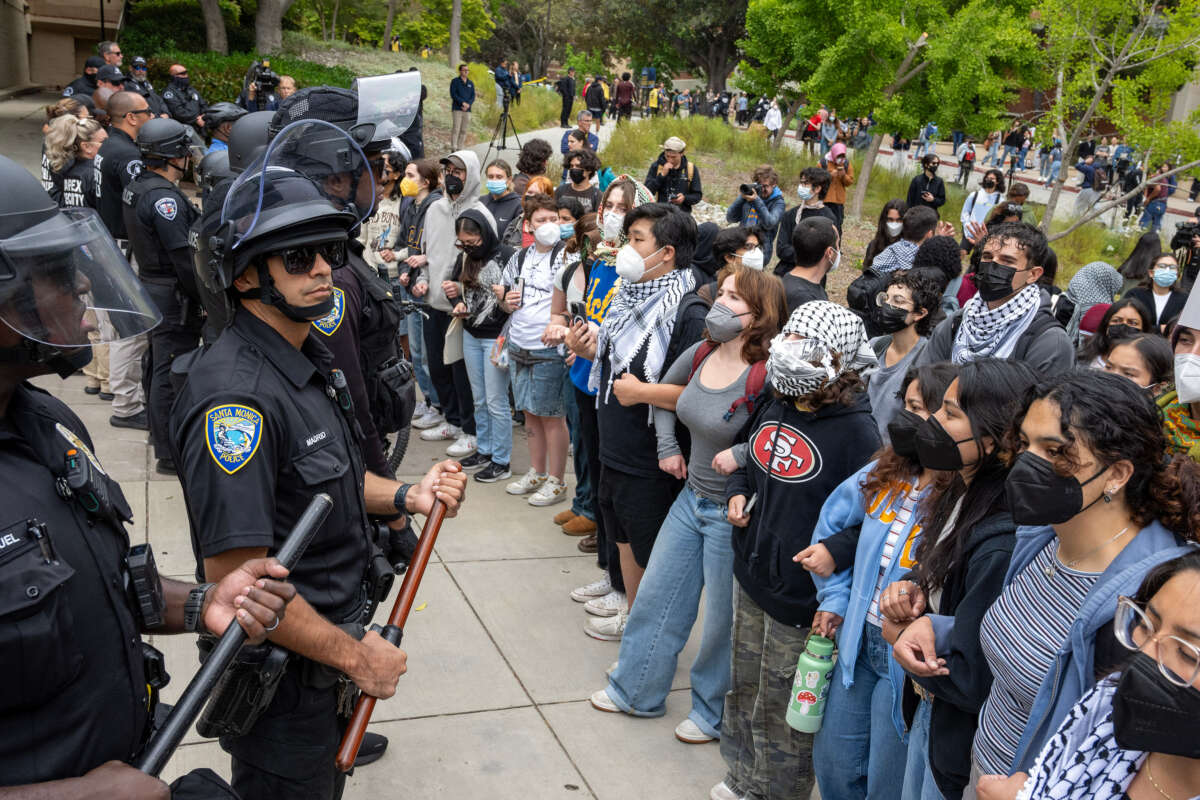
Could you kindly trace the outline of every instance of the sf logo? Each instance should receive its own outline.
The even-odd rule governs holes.
[[[820,455],[811,441],[802,433],[793,427],[772,422],[761,425],[752,438],[752,451],[755,463],[773,478],[796,483],[807,481],[819,474],[821,463]]]

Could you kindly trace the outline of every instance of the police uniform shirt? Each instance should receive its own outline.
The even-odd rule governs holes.
[[[364,467],[343,413],[327,393],[327,375],[332,363],[330,353],[312,332],[298,351],[276,331],[243,309],[238,309],[232,323],[209,349],[199,352],[187,368],[187,379],[171,412],[171,446],[184,488],[196,558],[202,572],[204,559],[238,548],[266,548],[274,554],[315,493],[326,492],[333,498],[334,507],[288,578],[310,605],[336,624],[350,619],[362,604],[361,588],[369,553],[363,492]]]
[[[165,104],[163,100],[154,89],[151,83],[147,80],[139,80],[131,78],[125,81],[123,88],[129,91],[133,91],[143,96],[146,100],[151,111],[157,116],[168,112]]]
[[[77,159],[62,174],[62,186],[60,206],[65,208],[84,207],[94,208],[96,203],[95,190],[95,170],[93,160]]]
[[[18,387],[0,424],[0,675],[0,785],[17,785],[79,776],[109,760],[131,761],[142,745],[147,723],[147,698],[139,632],[126,590],[124,560],[130,544],[125,530],[114,522],[90,517],[75,499],[64,499],[56,490],[56,472],[63,473],[67,451],[73,448],[96,469],[120,515],[127,520],[131,514],[117,484],[104,474],[83,424],[62,402],[27,384]],[[50,560],[28,530],[33,521],[44,524]]]
[[[129,135],[119,128],[112,127],[106,140],[101,146],[94,160],[97,207],[103,222],[113,237],[119,239],[127,239],[126,230],[122,212],[122,195],[124,190],[143,170],[140,151]]]
[[[190,290],[194,286],[192,257],[188,237],[190,228],[200,214],[176,185],[162,176],[147,169],[126,188],[123,195],[123,211],[127,232],[133,246],[139,277],[146,279],[186,280],[184,286]],[[172,258],[173,253],[183,258],[177,266]]]
[[[175,82],[168,84],[162,95],[163,100],[167,108],[167,113],[173,118],[186,125],[194,125],[196,118],[200,116],[205,105],[197,91],[189,86],[185,89],[181,89]]]
[[[63,97],[71,97],[78,94],[91,97],[98,87],[98,84],[94,74],[90,76],[82,75],[74,79],[64,90],[62,94]]]

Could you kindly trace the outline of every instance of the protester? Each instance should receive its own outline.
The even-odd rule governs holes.
[[[1112,303],[1122,284],[1121,275],[1110,265],[1102,261],[1096,261],[1085,265],[1071,278],[1066,292],[1059,302],[1055,313],[1061,321],[1063,310],[1071,309],[1070,316],[1065,325],[1067,335],[1075,347],[1079,347],[1083,337],[1080,330],[1080,322],[1085,313],[1095,306],[1101,304],[1108,305]]]
[[[713,800],[737,800],[743,797],[807,797],[813,784],[811,735],[795,731],[784,719],[795,668],[817,609],[816,590],[809,573],[786,557],[807,547],[823,501],[839,484],[863,465],[879,442],[858,371],[874,361],[860,320],[849,310],[824,300],[797,307],[771,345],[766,372],[774,393],[758,404],[734,442],[748,445],[745,465],[731,474],[725,488],[728,521],[733,525],[733,571],[737,582],[733,604],[731,684],[721,730],[721,753],[729,771],[710,793]]]
[[[505,265],[501,281],[493,287],[503,309],[511,315],[506,341],[511,387],[516,409],[524,412],[531,467],[524,476],[506,486],[506,493],[516,496],[530,495],[527,501],[531,506],[548,506],[567,499],[567,488],[564,480],[567,451],[569,446],[563,388],[567,366],[556,348],[544,346],[542,338],[550,319],[554,279],[564,265],[564,245],[561,240],[556,202],[547,193],[527,195],[523,202],[525,226],[533,232],[534,243],[513,254]]]
[[[957,800],[971,781],[970,749],[978,708],[986,698],[992,679],[979,642],[980,620],[1000,591],[1015,542],[1016,525],[1005,498],[1005,483],[1015,451],[1007,436],[1024,395],[1038,381],[1035,372],[1022,363],[987,358],[964,364],[946,392],[940,409],[918,427],[915,437],[918,458],[923,468],[948,471],[954,475],[950,488],[938,496],[932,506],[922,509],[922,536],[914,553],[915,569],[883,590],[879,603],[885,639],[893,645],[893,656],[913,680],[905,685],[906,707],[914,705],[914,693],[922,699],[917,715],[929,714],[925,764],[909,758],[925,775],[905,775],[905,784],[935,788],[946,798]],[[932,637],[931,619],[954,625],[940,634],[936,651],[927,646]],[[925,722],[919,718],[912,723],[914,730]]]
[[[917,250],[922,243],[933,236],[938,227],[939,220],[936,211],[926,206],[910,206],[903,214],[900,238],[877,255],[872,261],[871,269],[881,274],[912,267]]]
[[[800,173],[797,191],[800,201],[799,205],[787,210],[780,223],[775,244],[775,248],[778,261],[774,270],[776,275],[783,275],[795,266],[793,246],[793,232],[800,221],[812,217],[825,217],[837,225],[836,215],[829,209],[824,206],[823,199],[828,189],[831,177],[828,171],[819,167],[807,167]]]
[[[891,272],[883,296],[877,299],[872,316],[873,327],[880,334],[868,342],[878,361],[878,366],[864,370],[868,395],[881,440],[886,444],[890,443],[888,427],[901,407],[903,398],[902,385],[907,374],[928,342],[928,337],[940,316],[941,284],[927,269]]]
[[[491,212],[496,224],[496,230],[502,235],[508,230],[514,219],[519,219],[522,214],[521,196],[512,190],[512,168],[504,159],[497,158],[487,165],[485,172],[487,194],[482,197],[482,204]]]
[[[754,228],[760,235],[760,240],[764,254],[773,252],[775,236],[781,219],[785,211],[785,200],[778,186],[779,178],[774,168],[769,165],[762,165],[753,172],[753,184],[743,185],[753,190],[740,194],[727,209],[726,221],[748,228]]]
[[[736,226],[718,230],[712,238],[711,252],[715,268],[724,269],[728,267],[740,266],[756,270],[763,270],[764,251],[761,245],[758,232],[754,229]],[[698,265],[698,258],[693,263]]]
[[[1081,366],[1099,369],[1103,367],[1102,354],[1110,348],[1115,341],[1144,332],[1150,333],[1155,331],[1151,312],[1139,301],[1131,297],[1125,297],[1105,309],[1095,327],[1095,331],[1080,347],[1077,354],[1077,363]],[[1087,330],[1087,316],[1096,313],[1098,307],[1093,307],[1092,311],[1080,321],[1080,330]]]
[[[830,148],[826,156],[819,162],[819,166],[827,170],[830,174],[830,182],[829,187],[823,199],[824,204],[835,214],[835,222],[840,232],[842,228],[844,209],[848,187],[853,184],[855,179],[853,167],[846,154],[846,144],[837,141]]]
[[[837,228],[831,221],[821,216],[802,220],[792,232],[792,254],[796,265],[781,276],[786,295],[786,302],[789,315],[807,302],[828,300],[823,285],[826,275],[841,264],[841,243]]]
[[[899,240],[903,229],[902,217],[908,209],[905,201],[898,199],[890,199],[882,208],[880,214],[875,235],[866,246],[863,262],[863,269],[872,267],[874,259],[885,249]]]
[[[718,274],[719,293],[706,318],[705,340],[683,351],[662,377],[661,385],[682,388],[676,398],[654,409],[659,469],[686,482],[663,522],[626,628],[617,668],[611,673],[608,686],[592,695],[591,704],[602,711],[621,711],[638,716],[660,716],[666,713],[665,702],[675,675],[677,656],[688,640],[703,590],[705,598],[704,626],[699,651],[691,667],[691,712],[675,729],[676,738],[686,743],[703,743],[720,737],[725,695],[729,688],[732,579],[731,528],[723,513],[726,474],[743,465],[730,448],[738,431],[746,424],[764,387],[769,342],[779,331],[785,315],[783,290],[777,278],[760,271],[728,266]],[[686,461],[675,432],[676,417],[692,432],[690,456]]]
[[[1127,258],[1123,261],[1118,270],[1124,278],[1122,289],[1122,295],[1134,288],[1146,285],[1146,281],[1151,280],[1153,267],[1158,257],[1163,251],[1161,238],[1155,232],[1148,232],[1142,234]]]
[[[564,167],[567,173],[567,181],[554,189],[554,196],[557,200],[566,197],[575,198],[582,206],[585,213],[596,211],[599,206],[601,190],[592,183],[600,167],[600,161],[591,150],[579,150],[571,152],[564,157]]]
[[[1174,355],[1174,383],[1155,400],[1163,416],[1163,424],[1171,452],[1186,453],[1195,461],[1200,462],[1200,294],[1193,292],[1189,297],[1178,323],[1172,330],[1170,340]]]
[[[498,339],[508,320],[508,315],[491,289],[502,282],[502,270],[511,255],[511,249],[502,245],[489,220],[477,209],[467,209],[455,221],[456,245],[461,251],[449,278],[453,285],[445,293],[455,303],[451,313],[462,323],[462,351],[473,399],[477,452],[459,461],[464,470],[475,471],[475,480],[485,484],[511,477],[512,422],[508,396],[509,386],[508,373],[493,361]]]
[[[946,203],[946,198],[944,181],[936,175],[938,169],[940,165],[940,158],[934,153],[930,152],[921,157],[922,172],[914,177],[910,183],[907,198],[907,203],[910,209],[919,206],[926,206],[936,210]]]
[[[512,189],[519,195],[524,198],[528,184],[532,178],[546,175],[548,161],[552,153],[551,146],[541,139],[529,139],[521,149],[516,164],[517,173],[512,180]]]
[[[400,214],[405,256],[398,263],[398,279],[404,297],[421,299],[427,291],[429,283],[427,276],[421,281],[421,271],[429,262],[423,251],[424,229],[429,209],[443,197],[439,187],[439,170],[431,160],[416,160],[406,164],[400,186],[401,194],[411,201],[401,206]],[[422,430],[436,427],[446,421],[439,410],[440,404],[429,370],[429,364],[421,314],[414,311],[407,314],[407,325],[409,352],[422,398],[415,409],[412,423],[413,427]],[[418,284],[426,286],[419,296],[413,291]]]
[[[1107,352],[1102,355],[1103,369],[1108,373],[1124,376],[1153,396],[1157,394],[1170,384],[1173,373],[1173,353],[1167,340],[1159,335],[1151,333],[1119,338],[1113,341]]]
[[[1037,284],[1048,256],[1045,236],[1030,224],[1016,223],[990,228],[982,247],[982,259],[973,279],[980,292],[968,301],[961,310],[938,325],[917,363],[924,364],[947,360],[960,365],[979,359],[993,357],[1022,361],[1046,377],[1064,372],[1075,364],[1074,349],[1066,332],[1050,312],[1050,297]]]
[[[837,633],[840,655],[832,677],[824,722],[814,741],[814,765],[822,798],[896,797],[897,777],[904,775],[907,750],[904,741],[907,731],[901,706],[906,679],[883,636],[879,602],[883,590],[915,565],[914,555],[924,525],[920,509],[930,507],[949,484],[940,472],[922,468],[917,458],[915,436],[921,423],[940,408],[945,391],[955,376],[954,368],[944,364],[908,370],[899,388],[902,403],[887,426],[896,432],[895,441],[827,497],[812,536],[813,543],[792,558],[813,574],[820,608],[813,620],[813,630],[831,640]]]
[[[966,233],[971,223],[980,224],[986,224],[990,210],[1000,203],[1004,190],[1004,177],[1001,171],[993,168],[986,171],[977,190],[970,195],[964,203],[960,217],[960,221],[964,234],[962,249],[969,251],[973,246],[966,238]]]
[[[650,165],[645,182],[646,187],[651,191],[659,203],[670,203],[686,213],[691,213],[692,206],[701,201],[703,194],[699,170],[695,166],[684,154],[686,143],[678,137],[672,136],[662,144],[662,151],[654,162]]]
[[[1152,270],[1138,287],[1129,289],[1123,296],[1138,300],[1151,312],[1154,329],[1164,333],[1168,322],[1177,318],[1184,308],[1188,294],[1176,288],[1180,274],[1178,262],[1175,256],[1168,252],[1157,256],[1154,260]]]

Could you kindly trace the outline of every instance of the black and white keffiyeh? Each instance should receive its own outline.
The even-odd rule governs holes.
[[[695,287],[695,279],[691,269],[677,269],[661,277],[640,283],[621,281],[606,313],[597,338],[597,347],[588,382],[589,390],[598,391],[601,375],[601,358],[607,358],[610,366],[610,375],[604,398],[607,403],[613,380],[627,370],[645,343],[646,349],[643,380],[652,383],[659,381],[681,299]]]
[[[958,365],[989,357],[1006,358],[1010,356],[1020,335],[1026,330],[1038,312],[1041,301],[1041,290],[1035,283],[1027,286],[1007,302],[995,309],[989,309],[978,293],[970,299],[964,307],[961,322],[952,346],[951,362]]]
[[[768,378],[775,389],[786,397],[803,397],[850,370],[859,370],[878,362],[869,345],[861,318],[843,306],[827,301],[811,301],[795,309],[779,335],[772,340],[767,361]],[[793,340],[786,339],[790,333],[804,338]],[[840,359],[836,367],[833,361],[835,353]]]
[[[1145,752],[1122,750],[1113,736],[1112,703],[1116,688],[1115,675],[1099,682],[1075,704],[1052,738],[1046,742],[1016,800],[1119,800],[1138,773],[1146,756]]]

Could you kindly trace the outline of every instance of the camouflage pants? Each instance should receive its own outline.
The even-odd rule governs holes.
[[[781,624],[763,611],[738,585],[734,599],[731,689],[726,696],[720,748],[729,770],[724,782],[733,792],[750,800],[808,800],[814,784],[812,755],[813,735],[797,732],[787,724],[785,717],[797,661],[804,648],[809,630]]]

